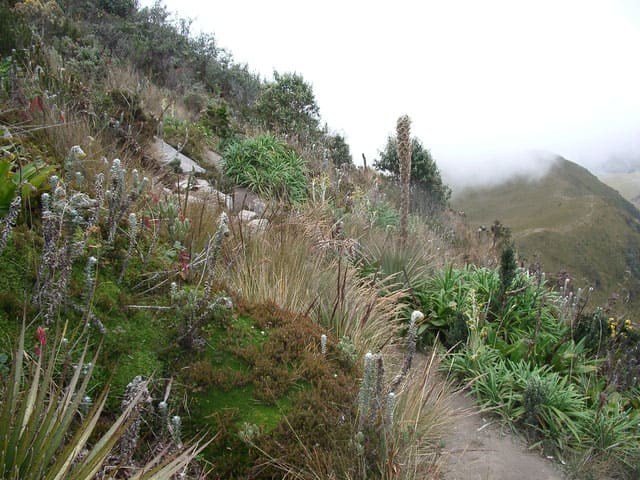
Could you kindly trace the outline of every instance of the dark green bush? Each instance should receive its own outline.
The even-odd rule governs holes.
[[[430,204],[433,207],[437,206],[441,209],[447,205],[451,194],[451,189],[442,182],[440,172],[429,150],[424,147],[419,139],[413,138],[411,142],[412,148],[411,159],[411,184],[422,188],[424,195],[423,201]],[[380,158],[374,162],[374,168],[390,172],[395,178],[399,178],[399,173],[400,169],[397,148],[397,141],[395,137],[389,137],[384,149],[380,153]]]
[[[239,185],[250,188],[257,193],[266,197],[298,203],[304,201],[306,197],[306,188],[305,169],[303,159],[285,143],[271,134],[264,134],[253,138],[249,138],[232,143],[224,152],[224,171],[226,175]]]
[[[207,106],[203,116],[200,120],[200,124],[221,140],[229,139],[234,132],[232,125],[232,118],[229,106],[224,100],[211,101]]]

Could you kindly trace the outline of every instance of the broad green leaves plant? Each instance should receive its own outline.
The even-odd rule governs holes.
[[[17,166],[13,160],[5,158],[0,160],[0,217],[7,214],[11,203],[19,191],[23,200],[35,195],[43,186],[51,174],[55,171],[55,167],[40,161],[34,161],[22,166]]]
[[[418,282],[415,288],[415,296],[419,303],[418,307],[425,313],[425,319],[418,329],[418,333],[422,338],[423,344],[430,344],[437,333],[445,333],[453,324],[457,316],[462,315],[469,317],[469,304],[470,294],[472,290],[476,308],[484,313],[492,295],[495,291],[499,281],[495,272],[487,269],[472,267],[467,267],[463,269],[456,269],[449,265],[429,278],[425,278]]]

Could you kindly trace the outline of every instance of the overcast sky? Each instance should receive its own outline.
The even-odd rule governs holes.
[[[228,0],[224,1],[164,0],[169,10],[194,20],[194,31],[213,32],[219,45],[231,51],[237,61],[248,63],[251,69],[270,79],[273,71],[300,73],[313,87],[323,120],[334,130],[345,135],[357,163],[364,152],[371,162],[394,129],[397,118],[406,113],[413,119],[412,130],[432,152],[447,179],[454,182],[503,176],[535,161],[530,150],[552,152],[593,168],[611,157],[640,160],[640,0],[505,0],[373,1],[325,0],[318,2],[287,0]]]

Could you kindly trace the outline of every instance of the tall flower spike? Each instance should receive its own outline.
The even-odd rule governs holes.
[[[127,465],[131,463],[131,459],[138,443],[141,423],[140,412],[144,403],[150,401],[150,394],[148,390],[148,382],[143,380],[142,376],[138,375],[127,385],[121,406],[123,413],[133,403],[135,406],[131,414],[134,418],[126,431],[120,439],[118,446],[120,455],[119,461],[123,465]]]
[[[122,270],[119,278],[119,282],[122,282],[126,270],[132,254],[136,240],[136,237],[138,229],[137,218],[135,213],[131,213],[129,216],[128,221],[129,226],[128,230],[129,244],[128,248],[123,264]]]
[[[371,405],[375,380],[375,355],[368,351],[364,358],[364,368],[363,377],[358,397],[359,415],[358,429],[362,430],[365,421],[368,417]]]
[[[394,419],[394,413],[396,400],[396,396],[394,392],[389,392],[387,396],[385,422],[385,426],[388,432],[392,427]]]
[[[175,443],[180,447],[182,446],[181,437],[181,417],[176,415],[171,418],[170,430],[172,434]]]
[[[0,254],[6,246],[9,236],[15,225],[16,220],[20,211],[21,205],[21,198],[18,194],[11,203],[9,209],[7,216],[1,221],[2,227],[2,231],[0,234]]]
[[[207,248],[207,258],[204,265],[207,274],[203,294],[200,303],[201,308],[207,303],[210,296],[214,278],[216,262],[224,239],[229,235],[230,231],[228,225],[229,219],[225,212],[222,212],[219,217],[217,229]]]
[[[410,130],[410,126],[411,122],[408,116],[404,115],[399,118],[397,124],[397,150],[399,162],[401,196],[400,227],[400,242],[402,247],[406,246],[408,234],[408,219],[410,200],[411,153]]]
[[[69,181],[72,173],[78,161],[83,159],[87,156],[79,145],[74,145],[70,150],[65,159],[63,164],[65,180]]]
[[[417,339],[417,332],[418,322],[424,318],[424,314],[417,310],[412,312],[406,340],[407,349],[403,365],[401,371],[394,379],[389,387],[388,391],[396,391],[403,380],[406,376],[412,364],[413,358],[415,356]]]
[[[85,295],[86,307],[89,308],[89,304],[92,296],[95,283],[95,268],[97,264],[97,260],[95,256],[90,256],[87,261],[85,269]]]

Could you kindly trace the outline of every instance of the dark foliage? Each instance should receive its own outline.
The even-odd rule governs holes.
[[[312,135],[318,132],[319,116],[319,109],[311,85],[306,82],[301,75],[294,73],[280,74],[274,71],[274,81],[267,84],[259,98],[256,107],[257,112],[265,127],[275,133],[304,140],[310,139]]]
[[[424,147],[419,139],[414,137],[411,141],[412,156],[411,165],[411,184],[423,191],[425,196],[418,201],[430,206],[443,207],[447,205],[451,195],[451,189],[443,183],[438,167],[429,150]],[[397,150],[397,141],[395,137],[389,137],[386,145],[380,153],[380,158],[374,162],[374,167],[392,174],[395,178],[399,178],[400,168]],[[423,211],[423,205],[415,205],[416,210],[412,204],[412,210]],[[415,194],[411,197],[417,198]]]

